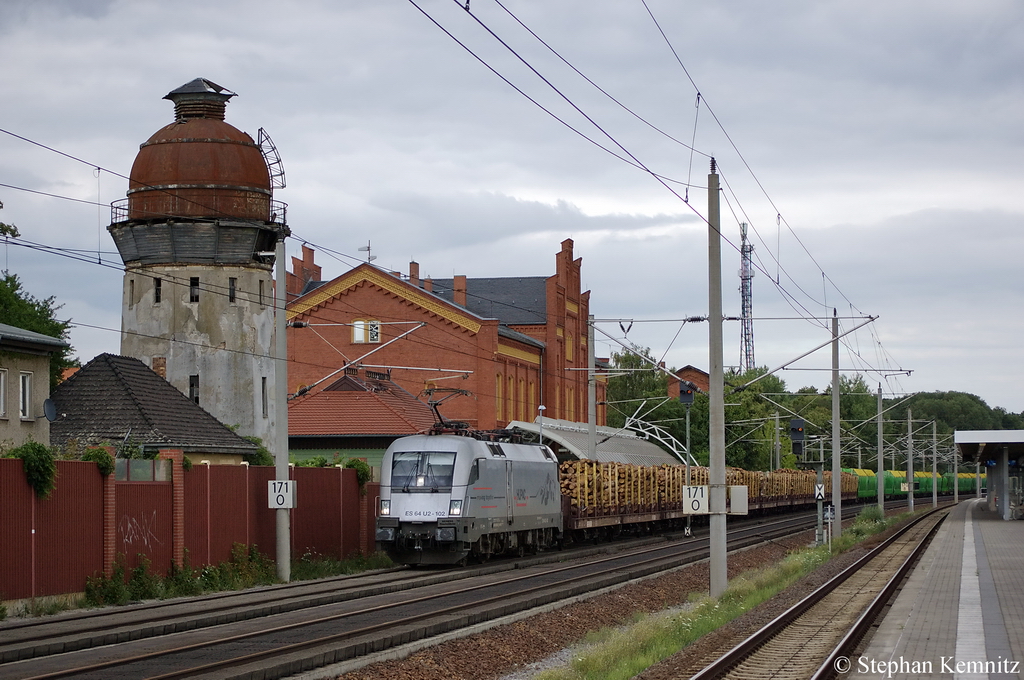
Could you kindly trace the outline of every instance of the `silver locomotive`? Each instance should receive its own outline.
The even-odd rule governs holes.
[[[377,548],[386,551],[395,562],[403,564],[464,564],[471,558],[481,561],[497,555],[518,555],[556,546],[562,538],[563,524],[556,456],[545,446],[519,443],[493,433],[474,432],[462,434],[424,434],[400,438],[390,446],[383,457],[376,534]]]

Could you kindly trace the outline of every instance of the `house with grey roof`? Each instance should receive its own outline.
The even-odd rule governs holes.
[[[49,423],[44,414],[44,403],[49,398],[50,376],[50,362],[52,354],[68,346],[63,340],[6,324],[0,323],[0,448],[16,447],[30,440],[47,444],[50,436]]]
[[[53,447],[80,450],[90,446],[117,445],[128,440],[141,448],[144,453],[154,453],[161,449],[181,449],[195,464],[207,459],[213,464],[239,464],[245,455],[256,453],[257,446],[234,432],[137,359],[104,353],[96,357],[55,389],[52,396],[57,416],[50,427],[50,440]]]

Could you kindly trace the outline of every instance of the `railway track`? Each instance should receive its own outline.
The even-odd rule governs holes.
[[[188,602],[155,603],[130,610],[119,609],[62,617],[58,620],[2,627],[0,678],[114,677],[280,677],[525,611],[698,561],[707,555],[707,538],[697,536],[678,542],[659,541],[656,545],[569,565],[549,566],[553,560],[568,558],[568,554],[548,554],[545,559],[490,564],[476,569],[434,571],[410,570],[280,586],[242,593],[222,594]],[[729,537],[730,550],[785,536],[813,526],[813,515],[803,515],[733,527]],[[848,508],[850,517],[860,508]],[[607,553],[607,547],[590,551]]]
[[[949,511],[940,507],[913,522],[694,676],[692,680],[771,678],[801,680],[831,678],[850,669],[840,667],[895,592]]]

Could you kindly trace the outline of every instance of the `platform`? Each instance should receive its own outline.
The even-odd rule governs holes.
[[[954,678],[999,680],[1024,678],[1024,521],[1004,521],[983,502],[970,498],[952,510],[866,648],[849,660],[849,671],[838,677],[863,679],[896,678],[902,680],[930,678]]]

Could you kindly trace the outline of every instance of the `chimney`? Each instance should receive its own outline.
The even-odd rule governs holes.
[[[423,287],[427,292],[432,292],[433,286],[432,280],[429,276],[423,280]]]
[[[419,266],[417,262],[411,261],[409,265],[409,281],[411,285],[418,287],[420,286],[419,271]]]
[[[467,283],[465,275],[456,275],[454,278],[453,300],[455,304],[465,308],[467,299]]]

